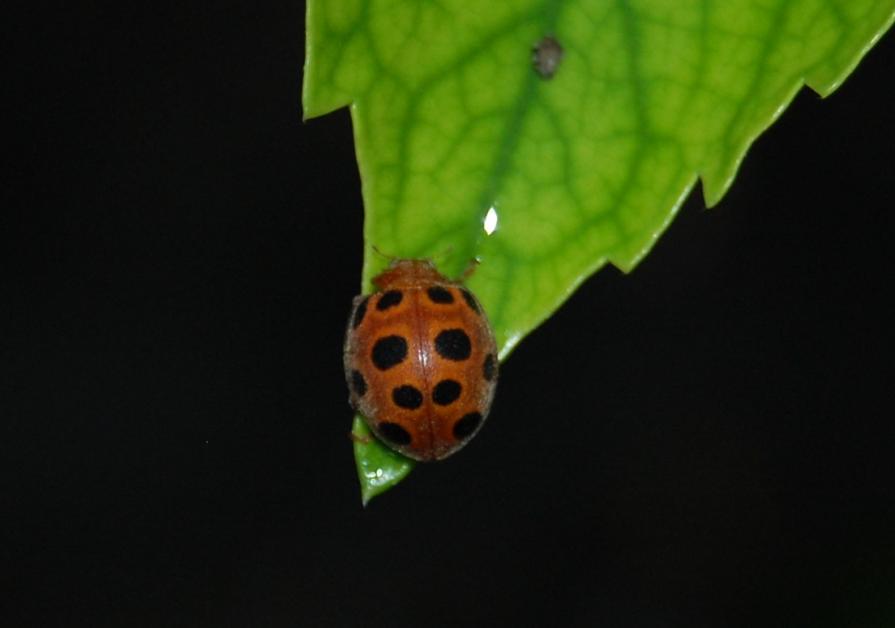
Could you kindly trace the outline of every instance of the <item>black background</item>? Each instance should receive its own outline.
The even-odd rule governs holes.
[[[30,43],[14,50],[5,99],[15,158],[6,168],[2,236],[2,416],[4,472],[2,613],[8,626],[571,625],[575,626],[892,625],[895,621],[895,542],[893,538],[891,355],[895,133],[889,89],[895,64],[895,35],[884,38],[840,90],[825,102],[806,90],[748,155],[728,196],[708,212],[697,189],[651,254],[627,277],[610,267],[586,282],[560,311],[519,346],[502,370],[498,397],[488,425],[471,445],[446,463],[421,467],[401,486],[362,509],[352,459],[340,350],[347,308],[360,283],[362,207],[347,110],[302,124],[299,104],[303,41],[302,3],[140,8],[70,6],[33,14],[16,25]]]

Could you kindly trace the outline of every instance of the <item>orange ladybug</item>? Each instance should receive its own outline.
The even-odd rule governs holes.
[[[372,281],[378,290],[374,294],[355,297],[344,346],[344,364],[351,404],[381,441],[402,454],[421,461],[444,459],[464,446],[478,431],[488,414],[497,383],[498,365],[495,340],[483,308],[470,291],[439,273],[430,261],[398,259]]]

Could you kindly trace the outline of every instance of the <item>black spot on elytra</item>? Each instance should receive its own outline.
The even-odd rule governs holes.
[[[476,300],[472,294],[466,289],[461,289],[461,293],[468,306],[477,314],[480,314],[480,309]]]
[[[485,359],[483,365],[483,374],[484,378],[488,381],[492,381],[496,374],[497,363],[494,354],[488,354]]]
[[[465,415],[454,424],[453,429],[454,436],[458,439],[463,439],[471,435],[481,423],[483,418],[479,412],[472,412]]]
[[[449,405],[458,399],[461,393],[462,388],[460,383],[454,380],[446,379],[437,383],[433,390],[432,397],[434,402],[439,405]]]
[[[416,388],[410,385],[403,385],[392,390],[392,398],[395,404],[402,408],[413,410],[418,408],[422,405],[423,399],[422,393]]]
[[[376,341],[372,350],[372,360],[375,366],[380,370],[386,370],[400,363],[406,358],[408,350],[407,342],[403,337],[394,335],[383,337]]]
[[[394,444],[401,445],[409,445],[412,439],[408,431],[398,424],[390,422],[382,422],[377,426],[382,437]]]
[[[460,361],[468,359],[471,353],[471,342],[469,336],[461,329],[455,328],[441,331],[436,337],[435,342],[436,350],[443,358],[456,361]]]
[[[369,299],[369,296],[360,302],[355,310],[352,324],[353,328],[357,328],[361,323],[365,316]]]
[[[380,296],[375,308],[380,311],[383,311],[400,304],[403,298],[403,292],[396,290],[389,290]]]
[[[351,386],[355,393],[360,397],[364,396],[367,390],[367,384],[362,374],[356,370],[352,370],[351,375]]]
[[[449,304],[454,302],[454,298],[450,291],[441,286],[435,286],[428,288],[427,293],[431,301],[438,304]]]

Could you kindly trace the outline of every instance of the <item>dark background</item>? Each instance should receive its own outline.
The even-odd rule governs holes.
[[[608,268],[586,282],[560,311],[526,340],[503,367],[496,406],[484,431],[455,459],[418,469],[404,484],[362,509],[347,432],[350,419],[340,354],[345,317],[360,280],[362,207],[347,110],[302,124],[300,106],[304,6],[294,4],[65,8],[43,11],[15,24],[29,41],[9,56],[17,70],[6,79],[7,121],[16,132],[0,218],[3,476],[0,621],[4,626],[570,625],[574,626],[895,625],[895,509],[892,486],[892,211],[895,204],[894,35],[884,38],[842,88],[825,102],[806,90],[750,152],[731,191],[717,208],[707,212],[697,189],[656,248],[629,277]]]

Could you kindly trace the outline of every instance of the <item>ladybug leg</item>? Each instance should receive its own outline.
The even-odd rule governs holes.
[[[352,432],[348,432],[348,437],[352,442],[359,443],[364,445],[368,445],[372,442],[372,438],[369,436],[363,436],[357,435]]]

